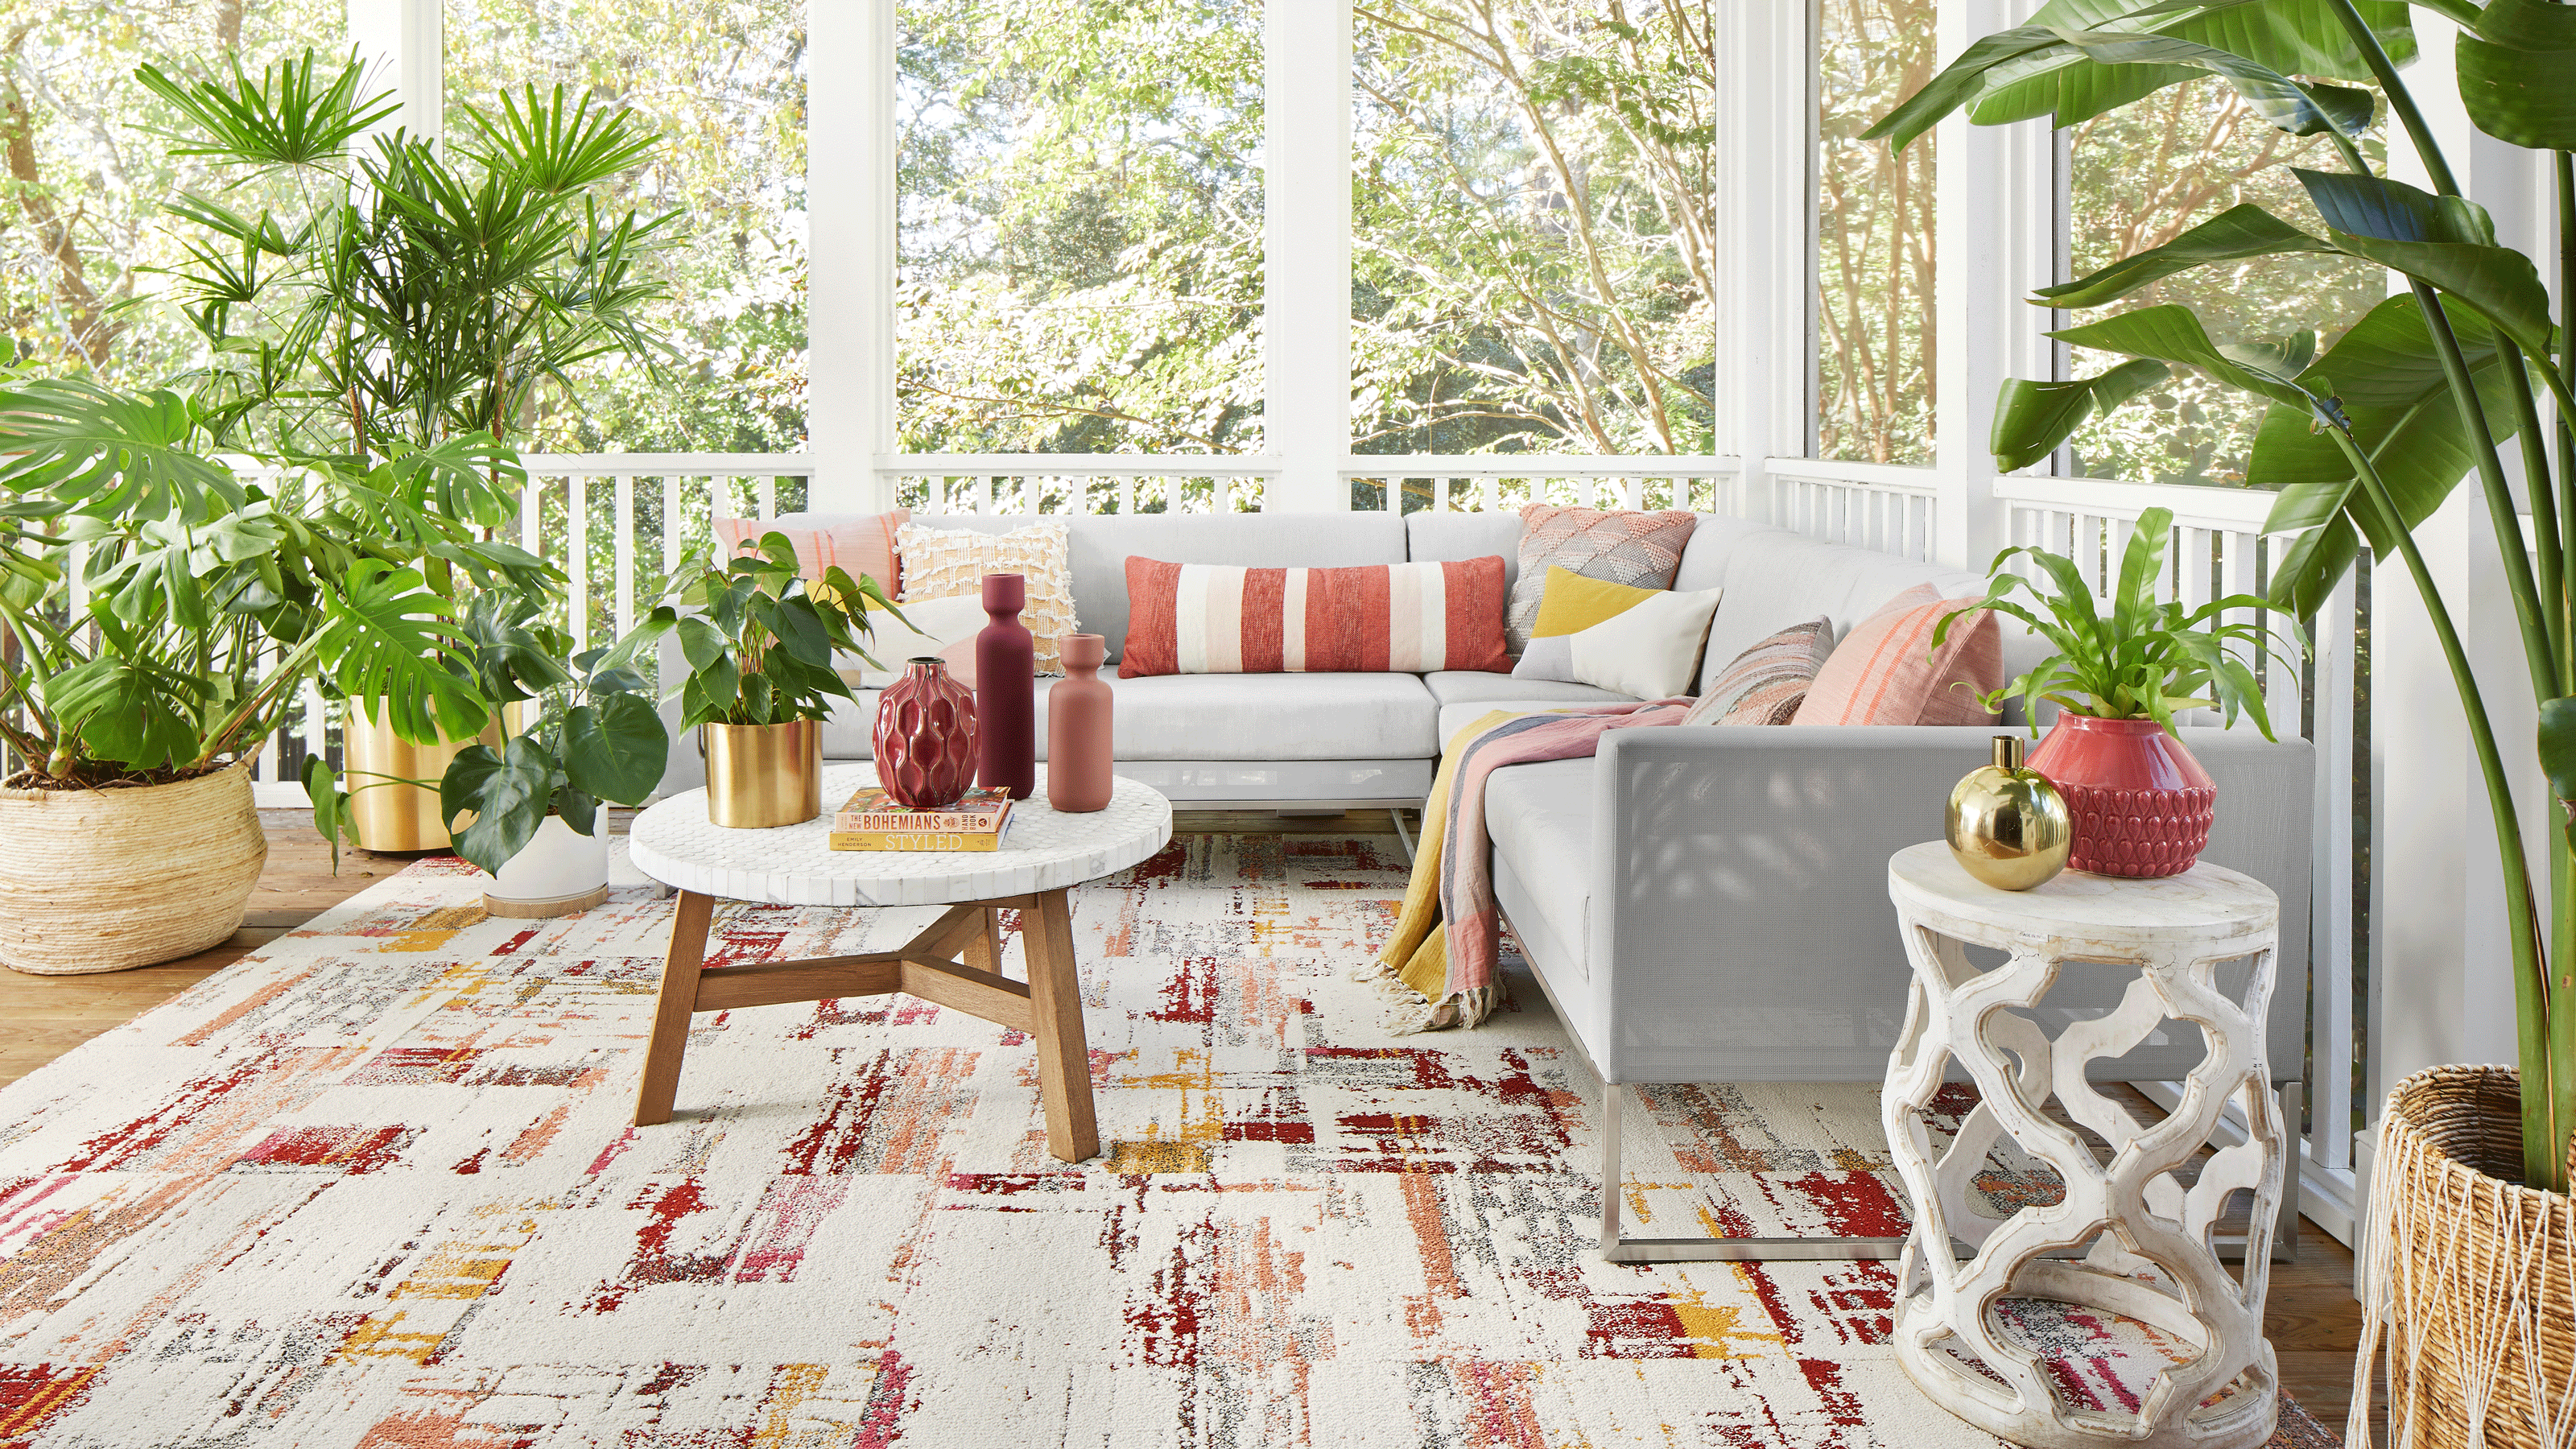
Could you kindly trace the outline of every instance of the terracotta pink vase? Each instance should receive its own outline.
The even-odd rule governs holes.
[[[1066,677],[1051,687],[1049,694],[1049,743],[1048,794],[1050,806],[1059,811],[1079,813],[1104,810],[1112,795],[1113,689],[1096,675],[1105,658],[1105,637],[1091,634],[1060,635],[1059,646]]]
[[[897,803],[914,808],[944,808],[960,800],[975,783],[978,725],[974,697],[948,674],[945,662],[933,655],[908,659],[906,673],[880,694],[873,733],[873,754],[880,784]]]
[[[2192,866],[2207,842],[2214,818],[2215,783],[2179,739],[2152,720],[2096,718],[2067,711],[2027,759],[2028,766],[2055,785],[2066,802],[2074,830],[2069,868],[2108,876],[2151,878],[2178,875]]]
[[[982,604],[991,622],[977,636],[975,646],[975,696],[979,726],[979,784],[1018,800],[1031,798],[1035,784],[1034,693],[1034,651],[1032,635],[1017,617],[1025,602],[1025,577],[1016,573],[995,573],[982,577]]]

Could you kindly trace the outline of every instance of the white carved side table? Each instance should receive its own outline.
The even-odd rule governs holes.
[[[2005,892],[1974,881],[1936,840],[1892,856],[1888,878],[1914,977],[1907,1021],[1891,1057],[1882,1103],[1882,1121],[1914,1213],[1901,1263],[1895,1326],[1899,1361],[1925,1394],[1967,1422],[2021,1444],[2079,1449],[2117,1444],[2232,1449],[2268,1440],[2277,1416],[2276,1356],[2262,1333],[2270,1244],[2284,1164],[2282,1128],[2263,1058],[2279,903],[2258,881],[2207,863],[2165,880],[2123,880],[2070,871],[2031,892]],[[2126,1316],[2178,1341],[2184,1358],[2161,1369],[2135,1413],[2108,1413],[2064,1403],[2037,1351],[2013,1340],[1996,1308],[2006,1298],[2055,1300]],[[2087,1063],[2123,1055],[2160,1028],[2203,1034],[2207,1056],[2186,1075],[2179,1104],[2165,1120],[2147,1123],[2087,1081]],[[2001,1135],[2063,1179],[2064,1198],[1996,1220],[1971,1210],[1973,1180]],[[2118,1007],[2047,1036],[2037,1010],[2065,962],[2104,962],[2136,969]],[[1980,1102],[1937,1158],[1925,1115],[1954,1057],[1973,1078]],[[2212,1233],[2231,1193],[2254,1195],[2241,1274],[2231,1275],[2212,1249]],[[2229,1102],[2252,1128],[2246,1141],[2216,1149],[2187,1189],[2176,1173],[2209,1145]],[[2112,1149],[2104,1166],[2081,1137],[2043,1112],[2050,1098]],[[2218,987],[2218,966],[2251,959],[2241,1003]],[[2008,953],[1990,970],[1969,960],[1971,944]],[[1954,1239],[1974,1252],[1954,1258]]]

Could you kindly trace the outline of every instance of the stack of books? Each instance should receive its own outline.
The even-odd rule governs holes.
[[[828,846],[835,851],[951,851],[990,852],[998,849],[1010,823],[1012,802],[1006,794],[980,788],[970,790],[964,798],[943,810],[902,806],[877,785],[859,789],[836,814]]]

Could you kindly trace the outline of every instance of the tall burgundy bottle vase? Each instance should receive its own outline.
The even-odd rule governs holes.
[[[1105,637],[1091,634],[1061,635],[1059,645],[1066,676],[1050,688],[1048,801],[1055,810],[1072,813],[1104,810],[1112,795],[1113,690],[1096,675],[1105,658]]]
[[[980,786],[1022,801],[1033,797],[1035,781],[1034,722],[1034,647],[1031,632],[1016,618],[1025,603],[1025,576],[1015,573],[986,574],[982,581],[982,604],[991,621],[976,639],[976,699]]]

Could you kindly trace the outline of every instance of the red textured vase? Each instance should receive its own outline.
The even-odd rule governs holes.
[[[2070,869],[2135,879],[2173,876],[2189,869],[2207,843],[2214,817],[2215,787],[2212,779],[2178,738],[2151,719],[2099,719],[2067,711],[2028,758],[2027,765],[2055,785],[2068,806],[2073,830]]]
[[[897,803],[914,808],[944,808],[960,800],[973,785],[978,762],[976,709],[972,693],[949,675],[945,661],[935,656],[909,658],[905,674],[880,694],[873,733],[873,754],[880,784]]]

